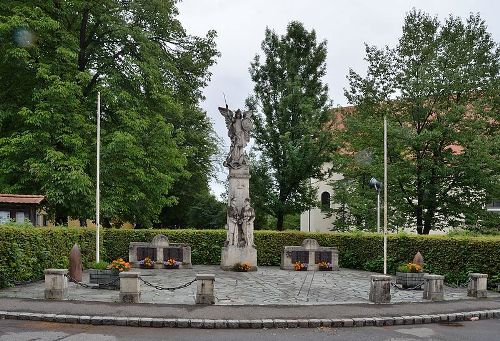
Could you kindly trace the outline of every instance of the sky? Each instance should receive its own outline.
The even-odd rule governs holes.
[[[218,113],[217,106],[224,106],[223,92],[231,109],[243,108],[245,100],[252,92],[253,86],[248,70],[251,62],[256,54],[261,54],[261,46],[266,26],[281,35],[285,34],[287,24],[292,21],[301,21],[307,29],[316,31],[318,41],[326,40],[328,49],[327,64],[327,73],[323,80],[329,87],[329,95],[335,106],[348,104],[342,90],[348,86],[346,76],[350,68],[363,75],[366,69],[366,64],[363,59],[365,55],[365,43],[379,47],[387,46],[394,47],[401,35],[405,16],[414,7],[437,17],[442,21],[451,14],[465,19],[471,13],[480,13],[495,41],[500,42],[500,1],[494,0],[412,0],[383,0],[371,1],[351,0],[347,1],[325,0],[185,0],[178,4],[180,20],[188,34],[203,36],[211,29],[217,32],[216,44],[221,55],[217,60],[217,64],[210,69],[212,75],[210,83],[204,90],[205,101],[201,105],[213,122],[215,131],[224,141],[223,150],[228,151],[230,145],[223,117]],[[212,191],[219,196],[224,190],[222,182],[227,176],[227,170],[211,182]]]

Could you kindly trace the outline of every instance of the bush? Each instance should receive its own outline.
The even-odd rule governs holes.
[[[0,227],[0,287],[4,287],[15,282],[42,278],[44,268],[67,268],[70,251],[74,243],[78,244],[82,253],[83,263],[88,266],[95,260],[95,230],[90,228],[30,228]],[[470,237],[424,236],[399,234],[388,236],[388,271],[393,274],[397,265],[406,262],[419,251],[423,254],[426,271],[444,275],[447,282],[464,283],[469,272],[487,273],[491,276],[500,273],[500,237]],[[315,238],[321,246],[337,246],[339,251],[339,263],[340,267],[382,272],[383,263],[383,240],[381,235],[370,233],[309,233],[294,231],[255,231],[255,242],[258,252],[258,262],[260,266],[279,265],[284,245],[300,245],[305,238]],[[192,264],[220,264],[221,249],[225,240],[225,230],[138,230],[104,229],[101,235],[101,257],[108,262],[120,258],[128,259],[129,243],[133,241],[150,242],[156,234],[168,235],[170,242],[185,243],[192,247]]]

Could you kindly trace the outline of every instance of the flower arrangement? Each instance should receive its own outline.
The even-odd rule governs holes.
[[[411,262],[408,263],[400,266],[399,266],[397,270],[398,272],[409,273],[419,273],[423,270],[421,265]]]
[[[177,269],[181,263],[181,262],[176,261],[174,258],[169,258],[168,260],[163,262],[165,268],[172,269]]]
[[[248,263],[236,263],[233,268],[234,271],[241,272],[247,272],[251,269],[251,265]]]
[[[294,267],[295,271],[303,271],[307,270],[308,263],[307,265],[307,263],[303,263],[299,261],[298,261],[294,263]]]
[[[332,269],[332,264],[330,262],[323,260],[318,263],[318,269],[321,271],[331,271]]]
[[[121,258],[118,259],[113,261],[112,263],[108,265],[108,269],[109,269],[116,272],[121,272],[130,270],[130,263],[126,262]]]
[[[152,268],[154,267],[155,261],[153,260],[148,256],[143,259],[144,260],[139,261],[139,265],[144,268]]]

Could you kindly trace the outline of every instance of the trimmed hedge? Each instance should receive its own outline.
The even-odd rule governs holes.
[[[44,268],[64,268],[68,266],[69,253],[74,243],[79,244],[85,266],[94,261],[95,245],[95,230],[75,228],[24,228],[0,227],[0,288],[16,282],[42,278]],[[388,270],[393,273],[398,265],[412,260],[413,256],[420,250],[430,272],[446,275],[446,282],[461,283],[465,281],[469,272],[487,273],[491,276],[500,273],[500,237],[463,237],[400,235],[389,235],[388,240]],[[363,233],[308,233],[293,231],[278,232],[274,231],[255,231],[255,242],[258,252],[259,265],[279,265],[282,251],[285,245],[300,245],[304,238],[314,238],[323,246],[337,246],[339,250],[339,262],[341,267],[381,272],[383,267],[383,240],[381,235]],[[104,229],[101,234],[102,248],[101,258],[107,261],[121,257],[127,258],[129,243],[133,241],[141,241],[150,242],[156,234],[166,234],[172,242],[187,243],[192,247],[192,264],[219,264],[221,249],[225,239],[225,230],[134,230]]]

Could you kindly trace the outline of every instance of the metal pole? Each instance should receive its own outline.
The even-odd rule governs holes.
[[[311,228],[310,230],[311,224],[311,205],[309,205],[308,220],[308,232],[311,232]],[[310,178],[310,188],[312,188],[312,178]]]
[[[387,186],[388,182],[387,175],[387,121],[385,113],[384,115],[384,179],[383,183],[384,187],[384,240],[384,275],[387,274]]]
[[[100,92],[98,92],[97,103],[97,158],[96,181],[96,262],[100,262],[100,252],[99,248],[100,240],[100,235],[99,237],[100,229],[100,118],[101,114],[100,109]]]
[[[380,190],[381,189],[377,190],[377,233],[380,233]]]

